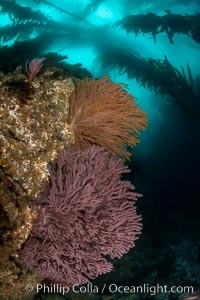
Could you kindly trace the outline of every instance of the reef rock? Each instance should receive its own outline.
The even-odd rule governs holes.
[[[7,75],[0,73],[0,221],[0,252],[2,255],[0,262],[0,298],[5,299],[20,298],[31,292],[30,288],[34,286],[39,279],[33,274],[29,272],[26,273],[22,272],[19,262],[18,252],[31,231],[33,220],[38,217],[31,210],[31,200],[40,193],[49,177],[49,164],[55,161],[59,152],[67,148],[72,144],[73,140],[72,134],[68,131],[67,120],[69,105],[68,99],[74,88],[73,82],[71,78],[66,78],[60,70],[51,68],[47,69],[42,76],[35,77],[34,80],[29,80],[24,74],[23,68],[19,67],[16,71]]]

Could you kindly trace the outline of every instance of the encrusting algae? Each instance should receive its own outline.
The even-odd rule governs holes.
[[[55,161],[59,152],[69,147],[74,140],[67,128],[67,118],[69,107],[68,99],[74,88],[73,79],[64,77],[61,71],[59,76],[54,76],[55,71],[57,75],[59,70],[48,69],[44,72],[43,76],[37,77],[30,81],[23,75],[23,70],[19,67],[15,72],[7,75],[0,74],[0,217],[1,221],[0,226],[0,251],[1,255],[0,264],[0,299],[17,299],[23,297],[31,292],[26,286],[35,286],[39,279],[35,274],[22,272],[18,256],[18,252],[29,235],[31,230],[32,224],[37,217],[31,210],[31,199],[37,196],[39,192],[43,189],[44,183],[48,180],[49,172],[48,167],[51,162]]]
[[[19,263],[18,251],[21,249],[22,245],[29,235],[32,227],[32,224],[36,216],[30,209],[30,201],[26,196],[21,196],[7,184],[7,178],[0,169],[0,218],[1,222],[0,227],[0,251],[1,255],[0,262],[0,300],[15,299],[23,299],[24,295],[31,293],[30,287],[35,286],[41,278],[30,272],[23,273]]]
[[[0,77],[0,86],[1,84],[0,99],[1,103],[0,110],[0,149],[1,153],[0,158],[0,163],[7,175],[20,185],[21,189],[27,194],[31,196],[36,196],[43,186],[48,177],[48,163],[52,161],[57,157],[57,153],[71,144],[72,140],[72,136],[67,129],[66,120],[68,112],[68,100],[69,96],[73,90],[74,86],[70,78],[63,78],[53,79],[53,71],[47,70],[41,80],[39,76],[32,81],[29,81],[20,74],[16,73]]]

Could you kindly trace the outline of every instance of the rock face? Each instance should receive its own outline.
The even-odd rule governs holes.
[[[49,173],[48,168],[49,164],[55,161],[59,152],[69,147],[73,142],[73,137],[68,130],[67,125],[67,119],[69,107],[68,99],[74,88],[73,79],[64,77],[61,71],[52,69],[47,69],[42,76],[36,77],[33,81],[29,81],[23,74],[23,70],[19,67],[15,72],[7,75],[0,74],[0,221],[0,252],[4,256],[0,260],[0,298],[10,299],[14,297],[16,299],[31,291],[27,286],[35,285],[38,280],[34,274],[28,273],[24,274],[20,267],[18,255],[19,250],[31,231],[32,223],[37,216],[31,210],[31,200],[39,194],[43,188],[45,183],[48,179]]]
[[[71,78],[61,78],[53,79],[53,71],[48,70],[41,78],[35,78],[33,82],[23,78],[21,75],[13,74],[6,76],[0,78],[1,82],[0,101],[1,105],[0,110],[0,164],[6,174],[10,176],[20,187],[27,194],[31,196],[36,196],[40,190],[40,186],[47,179],[48,175],[47,165],[57,157],[57,152],[66,147],[71,143],[66,123],[66,118],[68,114],[68,99],[73,89],[73,84]]]

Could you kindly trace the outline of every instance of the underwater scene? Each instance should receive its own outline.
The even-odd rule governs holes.
[[[200,300],[200,0],[56,0],[0,0],[0,300],[187,300]]]

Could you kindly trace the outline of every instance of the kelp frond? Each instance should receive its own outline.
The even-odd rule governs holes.
[[[187,77],[182,66],[182,71],[180,71],[170,63],[166,55],[163,60],[159,59],[143,58],[135,54],[119,48],[115,48],[100,55],[96,60],[100,67],[104,68],[117,69],[121,73],[126,73],[129,77],[137,80],[140,85],[151,90],[153,89],[157,95],[168,96],[185,114],[191,115],[194,117],[200,118],[200,105],[199,92],[195,89],[192,73],[189,64],[187,64]]]
[[[198,43],[200,42],[200,29],[199,12],[193,15],[184,15],[173,13],[169,10],[165,10],[165,15],[159,16],[154,13],[141,14],[135,15],[130,15],[116,22],[114,25],[125,30],[128,33],[134,33],[137,37],[140,33],[147,34],[151,34],[153,38],[154,42],[156,42],[156,36],[161,33],[166,33],[170,43],[174,43],[173,39],[175,34],[186,34],[192,38]]]

